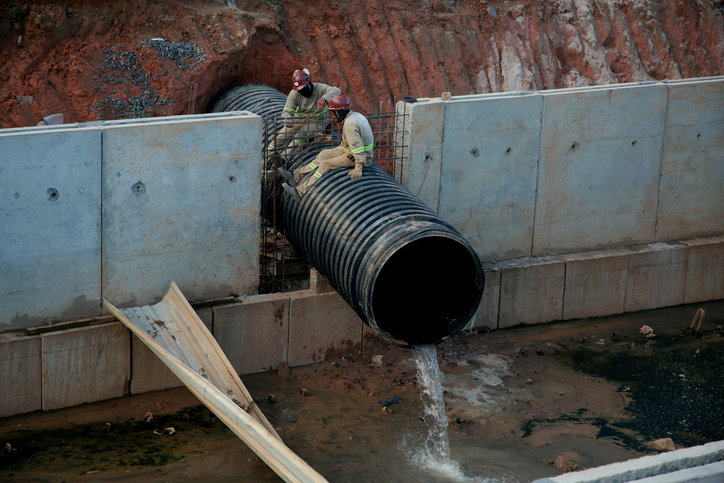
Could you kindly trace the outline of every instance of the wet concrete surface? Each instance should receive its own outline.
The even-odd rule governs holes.
[[[411,350],[393,346],[373,353],[344,357],[283,371],[241,377],[287,445],[331,482],[402,482],[491,481],[522,482],[563,473],[565,469],[593,467],[658,452],[652,445],[654,439],[670,438],[681,448],[724,439],[722,361],[724,354],[724,300],[623,315],[456,336],[437,347],[448,418],[453,468],[429,465],[420,454],[428,434]],[[280,481],[267,466],[183,387],[44,413],[38,412],[0,420],[0,481],[16,482],[45,481],[122,481],[165,482]],[[706,311],[699,335],[687,331],[698,308]],[[639,333],[644,324],[653,328],[654,338]]]

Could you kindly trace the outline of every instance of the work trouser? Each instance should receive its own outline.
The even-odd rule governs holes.
[[[304,142],[308,139],[313,137],[318,133],[324,130],[326,123],[326,119],[315,119],[303,121],[295,120],[291,127],[284,126],[277,135],[273,143],[278,152],[287,159],[295,150],[299,150]]]
[[[339,146],[334,148],[321,151],[314,161],[294,171],[295,181],[298,183],[297,190],[300,196],[304,196],[314,183],[329,171],[345,167],[355,167],[355,161],[348,159],[347,154],[342,146]],[[313,174],[302,181],[306,175],[313,172]]]

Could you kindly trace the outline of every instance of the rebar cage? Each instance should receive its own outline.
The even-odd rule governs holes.
[[[341,140],[341,124],[331,121],[295,121],[290,127],[280,115],[270,115],[264,118],[260,220],[260,272],[258,294],[282,292],[309,288],[310,266],[306,259],[300,255],[286,238],[284,233],[279,231],[278,192],[281,188],[276,170],[280,166],[286,169],[292,169],[306,164],[314,160],[320,151],[339,145]],[[396,110],[394,101],[389,101],[386,106],[381,103],[377,114],[364,114],[371,126],[375,141],[373,162],[400,182],[403,162],[409,152],[406,109]]]

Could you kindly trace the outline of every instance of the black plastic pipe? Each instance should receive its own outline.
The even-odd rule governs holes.
[[[403,345],[412,345],[437,343],[455,334],[471,321],[479,306],[484,286],[484,277],[481,264],[472,246],[452,227],[378,166],[374,165],[364,170],[362,178],[353,181],[347,175],[350,169],[338,169],[324,175],[304,197],[301,204],[294,202],[285,192],[281,200],[282,223],[286,229],[286,236],[327,279],[364,321],[384,338]]]
[[[368,326],[385,339],[404,345],[436,344],[455,334],[469,323],[477,311],[484,288],[484,277],[481,264],[473,248],[457,231],[377,165],[364,169],[362,178],[352,181],[347,175],[350,169],[340,169],[327,173],[308,192],[299,205],[277,186],[281,214],[278,228],[284,229],[288,239],[331,284]],[[234,88],[219,99],[211,112],[250,110],[264,117],[281,113],[287,96],[265,84],[249,84]],[[287,169],[293,169],[314,159],[317,153],[307,152]]]

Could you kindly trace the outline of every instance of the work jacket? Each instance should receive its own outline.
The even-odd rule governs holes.
[[[321,83],[313,83],[313,91],[311,96],[307,98],[302,95],[297,91],[293,90],[289,93],[285,106],[282,113],[282,118],[287,119],[293,118],[300,121],[308,120],[313,121],[325,119],[328,108],[326,105],[323,109],[319,109],[318,102],[322,97],[329,103],[334,95],[341,94],[341,90],[337,87],[331,86]]]
[[[344,147],[345,152],[352,152],[355,158],[355,164],[360,164],[366,167],[371,165],[373,157],[374,140],[372,130],[368,120],[361,114],[350,110],[344,121],[341,146]]]

